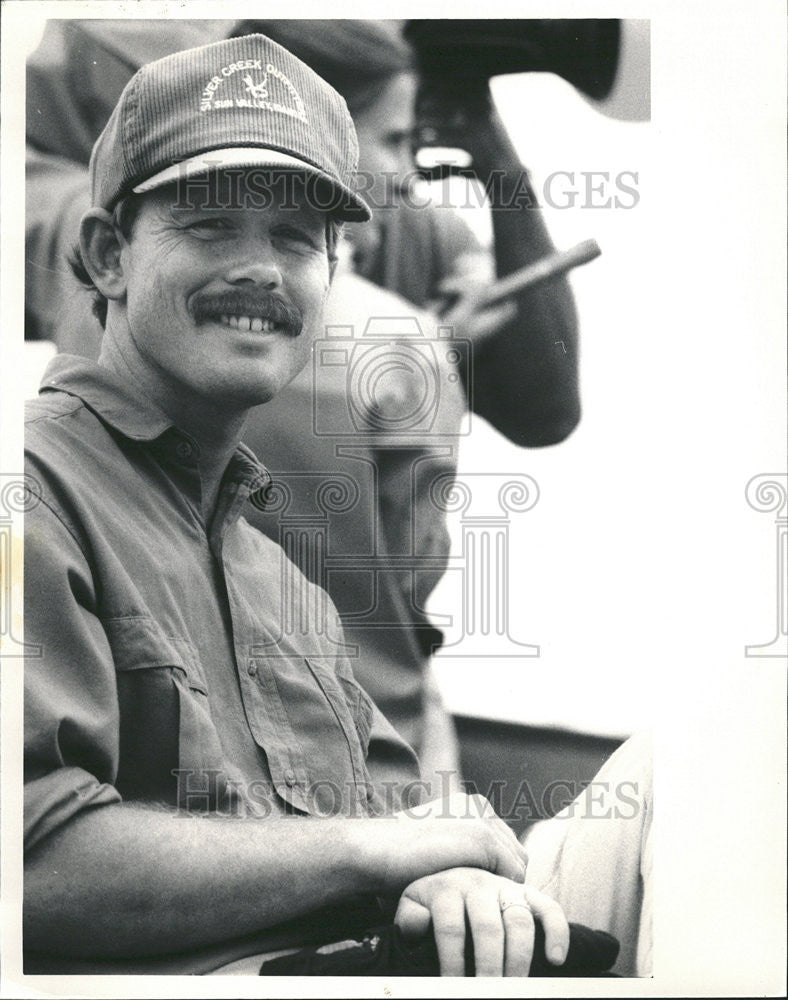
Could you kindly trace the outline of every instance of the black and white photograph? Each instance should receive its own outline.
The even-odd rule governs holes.
[[[0,997],[785,996],[786,984],[786,666],[788,662],[788,464],[786,460],[786,12],[776,3],[491,4],[430,4],[385,10],[359,5],[134,2],[2,2],[0,229],[0,642],[2,697]]]

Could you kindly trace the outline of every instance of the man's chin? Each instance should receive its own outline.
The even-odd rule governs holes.
[[[227,398],[227,405],[235,409],[250,409],[264,404],[270,401],[286,388],[301,370],[300,368],[287,374],[268,375],[241,386],[237,385],[228,389]]]

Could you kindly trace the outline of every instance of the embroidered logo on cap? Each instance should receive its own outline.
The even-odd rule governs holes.
[[[260,59],[246,59],[234,62],[224,67],[208,81],[201,95],[200,108],[202,112],[234,107],[244,108],[249,107],[273,111],[297,118],[305,123],[308,121],[303,100],[291,82],[283,72],[268,62],[264,68]],[[243,83],[243,90],[238,84]]]

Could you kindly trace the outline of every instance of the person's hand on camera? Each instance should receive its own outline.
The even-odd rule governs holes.
[[[442,976],[462,976],[466,975],[465,954],[467,934],[472,935],[475,976],[528,976],[530,969],[534,945],[534,920],[539,920],[544,928],[546,953],[549,961],[558,966],[565,960],[569,944],[569,926],[561,907],[546,895],[505,878],[476,868],[457,868],[421,878],[408,886],[402,894],[394,920],[405,936],[412,938],[423,937],[431,929],[435,938]]]

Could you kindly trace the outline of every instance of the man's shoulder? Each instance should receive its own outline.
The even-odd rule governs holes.
[[[83,407],[81,400],[62,392],[47,392],[25,402],[24,420],[26,428],[39,429],[33,425],[46,423],[72,414]]]
[[[52,452],[66,460],[69,456],[62,451],[67,441],[70,448],[87,447],[90,441],[107,435],[106,429],[93,412],[77,397],[63,391],[44,392],[36,398],[25,403],[25,451],[28,458],[45,457]]]

